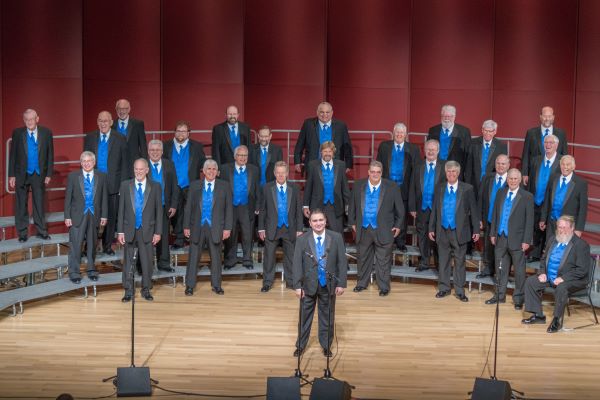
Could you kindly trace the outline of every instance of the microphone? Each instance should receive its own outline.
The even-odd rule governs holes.
[[[137,257],[138,249],[137,247],[135,248],[134,249],[133,257],[132,257],[134,262],[137,261]]]

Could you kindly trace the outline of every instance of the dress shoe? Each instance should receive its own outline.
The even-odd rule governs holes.
[[[560,321],[560,319],[556,317],[554,317],[551,323],[547,329],[547,333],[555,333],[559,331],[562,327]]]
[[[93,275],[89,276],[88,274],[88,277],[90,280],[95,282],[98,281],[98,277],[97,275]]]
[[[224,268],[224,270],[230,270],[234,268],[234,266],[232,265],[225,265]]]
[[[454,296],[462,302],[467,302],[469,301],[468,297],[464,294],[457,294]]]
[[[429,269],[429,266],[423,265],[418,265],[415,269],[416,272],[421,272],[425,271]]]
[[[407,252],[408,250],[406,245],[400,245],[402,246],[398,246],[398,250],[401,252]]]
[[[185,292],[184,292],[186,296],[192,296],[193,294],[193,288],[191,287],[186,287]]]
[[[113,249],[111,248],[106,248],[108,249],[104,249],[103,253],[110,256],[115,255],[115,253]]]
[[[365,290],[366,290],[366,288],[361,286],[355,286],[353,290],[353,292],[357,292],[357,293],[362,291]]]
[[[224,290],[220,287],[214,287],[213,286],[212,291],[219,295],[223,295],[224,294]]]
[[[72,283],[76,284],[80,284],[81,282],[81,278],[72,278],[70,279]]]
[[[487,273],[480,273],[476,275],[476,278],[480,279],[482,278],[491,277],[491,274]]]
[[[243,265],[246,269],[251,270],[255,269],[254,268],[254,265],[252,264],[245,264]]]
[[[303,354],[304,350],[303,348],[296,348],[296,349],[293,354],[295,358],[296,357],[297,357]]]
[[[271,288],[271,286],[267,285],[265,285],[261,288],[261,292],[265,293],[269,291]]]
[[[175,269],[169,266],[165,267],[159,267],[158,270],[163,272],[170,273],[175,272]]]
[[[450,294],[450,292],[448,291],[438,291],[435,296],[437,298],[442,298]]]
[[[323,351],[323,355],[326,357],[332,357],[332,352],[329,350],[325,348],[323,348],[322,351]]]
[[[52,238],[47,234],[43,234],[39,233],[37,235],[36,233],[36,238],[42,239],[43,240],[48,240]]]
[[[498,298],[497,296],[493,296],[493,297],[485,301],[485,304],[492,305],[490,304],[503,303],[507,302],[505,297]]]
[[[380,290],[379,292],[379,296],[382,296],[383,297],[388,295],[389,294],[389,290]]]
[[[543,316],[538,316],[538,315],[534,313],[528,318],[522,320],[522,323],[525,324],[544,324],[546,321],[546,316],[542,315]]]
[[[121,301],[124,302],[128,302],[132,300],[132,296],[127,294],[125,295],[124,295]]]
[[[170,246],[170,249],[173,250],[179,250],[183,248],[183,246],[184,245],[174,244]]]
[[[142,296],[145,300],[149,301],[153,301],[154,299],[150,292],[148,291],[142,291]]]
[[[18,238],[18,242],[23,243],[27,241],[28,239],[28,237],[26,236],[21,236]]]
[[[527,263],[531,263],[535,262],[540,261],[540,258],[538,257],[528,256],[530,257],[527,257],[526,261]]]
[[[523,308],[523,304],[521,303],[515,303],[514,305],[514,309],[517,310],[522,310]]]

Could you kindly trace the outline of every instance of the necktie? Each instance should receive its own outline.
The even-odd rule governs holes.
[[[431,162],[429,164],[429,172],[432,172],[434,168],[434,164],[435,163]]]
[[[138,183],[138,187],[137,191],[139,196],[142,196],[143,195],[142,188],[142,183]]]
[[[400,145],[396,145],[396,151],[399,152],[401,151],[401,149]]]
[[[158,170],[158,165],[159,165],[158,163],[154,163],[153,165],[156,172],[156,173],[160,172]]]
[[[485,150],[486,152],[489,151],[490,144],[488,143],[486,143],[485,146]]]
[[[235,125],[234,125],[230,127],[230,131],[232,135],[233,133],[234,137],[236,134]]]
[[[512,191],[509,191],[508,196],[508,202],[511,202],[512,201],[512,197],[513,193]]]
[[[455,193],[454,192],[453,186],[450,186],[450,193],[451,195]]]
[[[444,132],[448,137],[450,135],[450,131],[446,128],[445,127]]]
[[[121,120],[120,126],[121,132],[124,133],[125,131],[125,123],[122,121]]]
[[[549,128],[546,128],[545,130],[544,139],[549,133]]]
[[[497,185],[499,188],[502,184],[502,177],[498,177]]]
[[[566,177],[563,177],[562,179],[562,183],[561,187],[563,187],[567,184],[566,179]]]
[[[211,186],[212,184],[211,183],[207,183],[207,193],[209,193],[213,190],[211,190]]]
[[[30,132],[31,139],[35,142],[35,139],[34,132]]]
[[[87,172],[86,177],[87,180],[90,184],[91,182],[91,180],[89,172],[88,174]]]
[[[243,173],[243,167],[239,167],[239,169],[238,170],[240,174]]]
[[[178,146],[178,152],[181,153],[183,147],[180,143]]]
[[[265,155],[267,154],[267,149],[266,147],[262,147],[262,154]]]
[[[106,134],[102,134],[102,143],[106,143],[107,141],[107,136]]]
[[[284,189],[284,187],[282,186],[280,186],[280,195],[284,196],[283,195],[285,194]]]
[[[546,163],[546,168],[549,168],[550,166],[550,160],[547,160]]]
[[[326,170],[329,172],[331,169],[330,164],[328,161],[326,164]]]

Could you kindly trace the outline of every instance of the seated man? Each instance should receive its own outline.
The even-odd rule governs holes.
[[[536,276],[530,276],[525,282],[525,310],[534,314],[521,322],[525,324],[545,323],[546,319],[543,313],[541,302],[544,288],[549,287],[554,288],[555,304],[554,308],[553,319],[547,330],[548,333],[554,333],[561,329],[561,318],[568,303],[568,295],[585,288],[587,284],[590,264],[590,246],[583,240],[574,234],[575,222],[572,216],[563,215],[558,219],[556,236],[548,240],[544,254],[540,262],[540,274]]]

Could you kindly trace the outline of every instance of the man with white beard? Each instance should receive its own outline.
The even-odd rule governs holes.
[[[555,303],[552,321],[547,330],[548,333],[555,333],[561,329],[561,319],[568,301],[568,295],[586,287],[591,261],[589,244],[574,234],[575,222],[572,216],[564,215],[558,218],[556,236],[548,240],[545,251],[540,263],[539,275],[529,277],[525,284],[525,310],[533,314],[530,317],[522,320],[522,324],[532,324],[545,323],[546,319],[542,309],[542,296],[546,287],[554,288]]]

